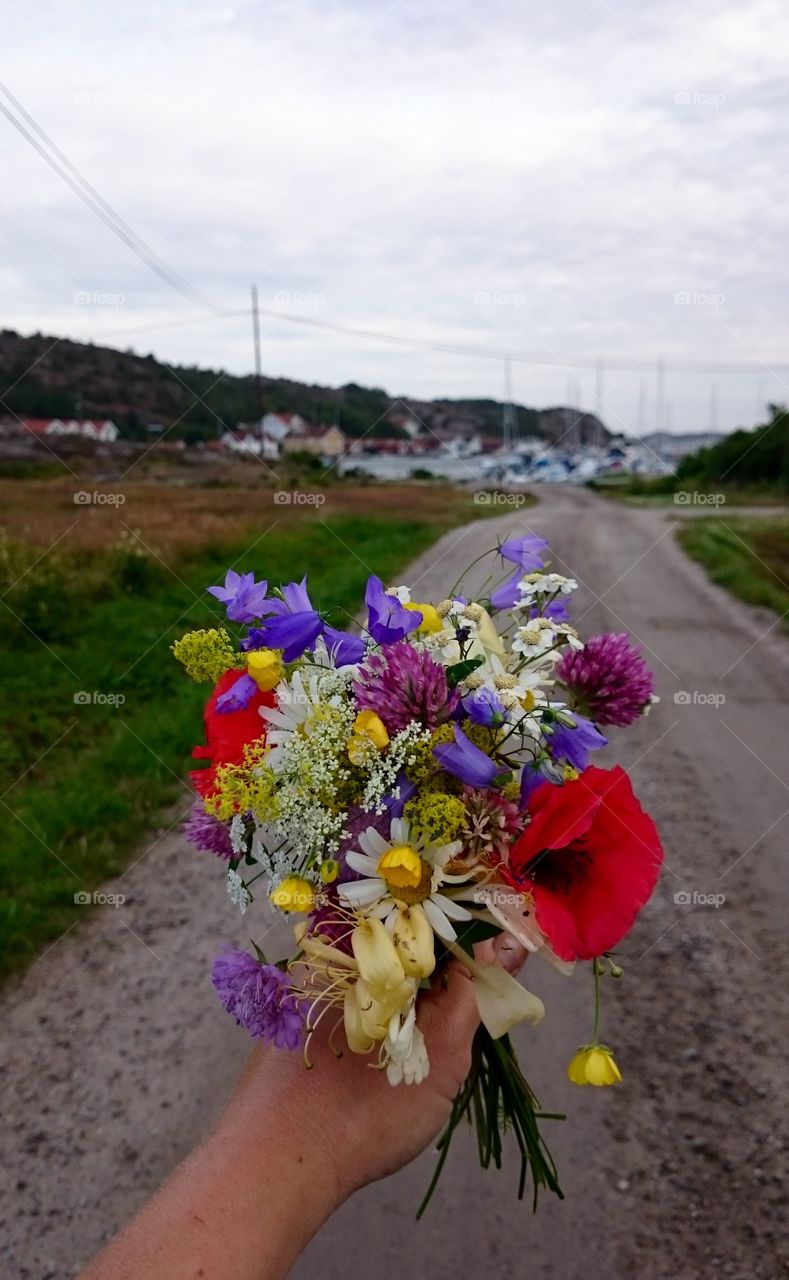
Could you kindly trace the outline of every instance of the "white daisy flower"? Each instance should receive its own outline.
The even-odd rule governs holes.
[[[395,928],[399,909],[404,905],[423,912],[434,932],[445,941],[455,941],[457,934],[450,920],[469,921],[472,917],[469,911],[440,890],[445,885],[465,883],[470,873],[457,876],[445,874],[445,866],[463,848],[460,840],[441,845],[414,838],[406,820],[394,819],[391,824],[389,841],[380,835],[374,827],[369,827],[358,839],[361,852],[353,851],[346,855],[347,865],[367,878],[338,886],[340,895],[351,907],[384,920],[388,928]]]
[[[294,733],[303,732],[323,699],[320,672],[314,671],[306,677],[300,670],[296,670],[289,681],[282,681],[276,688],[277,708],[261,706],[258,713],[268,722],[266,740],[269,751],[266,763],[276,770],[281,763],[284,751]]]

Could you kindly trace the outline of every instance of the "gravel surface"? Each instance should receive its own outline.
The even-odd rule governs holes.
[[[773,1280],[789,1274],[786,1173],[787,919],[785,850],[789,807],[789,646],[769,614],[741,606],[712,585],[675,545],[672,525],[685,514],[609,504],[582,489],[547,490],[538,507],[449,533],[405,575],[418,597],[438,597],[462,567],[505,530],[530,528],[551,538],[555,566],[583,581],[573,609],[585,632],[628,628],[651,654],[662,700],[649,720],[614,738],[609,760],[620,759],[662,829],[668,865],[658,890],[621,952],[626,977],[605,989],[604,1035],[615,1048],[626,1083],[614,1090],[576,1090],[563,1079],[566,1062],[591,1029],[591,986],[586,970],[568,981],[532,960],[528,980],[549,1006],[543,1025],[518,1035],[523,1065],[547,1108],[568,1113],[551,1131],[566,1193],[566,1202],[541,1201],[536,1218],[514,1198],[514,1162],[498,1174],[480,1174],[470,1138],[460,1134],[431,1207],[419,1226],[412,1218],[434,1162],[430,1152],[396,1177],[363,1191],[326,1225],[291,1274],[334,1280],[413,1274],[439,1280],[467,1276],[520,1280]],[[127,873],[105,888],[126,898],[73,928],[2,994],[3,1183],[0,1276],[66,1280],[136,1208],[212,1122],[247,1054],[247,1039],[218,1008],[207,976],[219,940],[246,936],[236,913],[225,900],[210,857],[193,855],[175,830],[159,832]],[[725,896],[716,908],[693,894]]]

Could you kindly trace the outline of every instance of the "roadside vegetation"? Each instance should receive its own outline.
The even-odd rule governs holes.
[[[164,817],[177,821],[191,803],[184,780],[193,744],[201,740],[200,708],[208,690],[188,681],[170,653],[171,642],[192,627],[213,625],[222,612],[204,588],[222,579],[227,568],[252,569],[275,585],[308,572],[311,591],[319,607],[337,606],[333,620],[342,627],[357,609],[370,571],[390,580],[445,530],[489,511],[449,485],[337,487],[322,504],[277,503],[272,491],[126,484],[122,503],[74,502],[74,483],[67,477],[54,480],[0,480],[0,506],[6,531],[0,540],[2,732],[0,736],[0,973],[20,967],[86,914],[73,895],[92,892],[106,877],[119,873]]]
[[[728,518],[724,520],[713,518],[701,518],[684,522],[678,533],[680,543],[686,551],[703,565],[712,580],[746,603],[768,607],[781,615],[784,627],[789,628],[789,518]]]
[[[674,475],[654,478],[635,476],[611,477],[590,483],[590,487],[606,496],[636,505],[661,505],[674,502],[674,494],[716,495],[724,499],[719,506],[786,505],[789,501],[789,413],[783,407],[771,406],[769,422],[753,431],[736,430],[714,445],[700,450],[680,460]]]

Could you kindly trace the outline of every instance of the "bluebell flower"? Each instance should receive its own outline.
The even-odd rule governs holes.
[[[283,650],[283,657],[286,662],[294,661],[312,647],[324,628],[323,620],[318,612],[313,609],[300,612],[288,612],[266,619],[261,626],[251,630],[244,648],[268,647]]]
[[[491,594],[490,598],[492,607],[496,610],[511,609],[520,598],[519,584],[524,575],[524,570],[517,568],[514,573],[496,588]]]
[[[590,752],[606,746],[608,741],[589,719],[573,711],[574,727],[569,727],[557,722],[548,740],[549,749],[553,758],[582,772],[588,765]]]
[[[543,567],[544,561],[542,553],[548,546],[547,540],[541,538],[534,534],[528,534],[518,538],[507,539],[499,547],[499,553],[502,558],[518,566],[521,571],[521,577],[525,573],[532,572]]]
[[[476,723],[488,726],[498,726],[504,721],[505,708],[494,692],[486,687],[482,687],[462,699],[461,706],[468,717]]]
[[[380,579],[373,574],[368,580],[365,595],[365,603],[368,609],[367,630],[372,637],[378,644],[394,644],[419,627],[423,619],[423,615],[419,611],[406,609],[397,597],[386,592]]]
[[[280,588],[281,599],[273,598],[269,603],[268,612],[278,616],[306,612],[314,612],[313,606],[309,597],[307,589],[307,580],[306,575],[300,583],[294,582],[287,584]]]
[[[338,667],[349,665],[356,665],[362,661],[366,652],[366,647],[362,638],[345,631],[337,629],[328,625],[324,625],[322,633],[328,650],[332,657],[334,664]]]
[[[455,744],[441,744],[433,748],[433,755],[444,769],[465,784],[476,788],[489,787],[500,771],[496,763],[484,752],[473,744],[456,724],[454,730]]]
[[[218,698],[216,702],[216,711],[220,713],[227,713],[246,708],[250,701],[259,691],[256,681],[245,672],[239,675],[238,679],[222,694]]]
[[[267,600],[267,581],[256,582],[252,572],[240,574],[231,569],[227,573],[223,586],[212,586],[207,589],[208,593],[225,605],[228,619],[240,623],[250,623],[268,613],[271,602]]]

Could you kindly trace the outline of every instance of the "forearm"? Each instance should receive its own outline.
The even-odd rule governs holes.
[[[262,1110],[255,1092],[242,1084],[213,1134],[178,1168],[148,1204],[83,1273],[82,1280],[137,1280],[155,1276],[157,1280],[180,1280],[201,1276],[208,1280],[275,1280],[286,1275],[294,1260],[341,1199],[331,1168],[316,1166],[315,1147],[309,1143],[309,1118],[289,1115],[285,1101]]]

